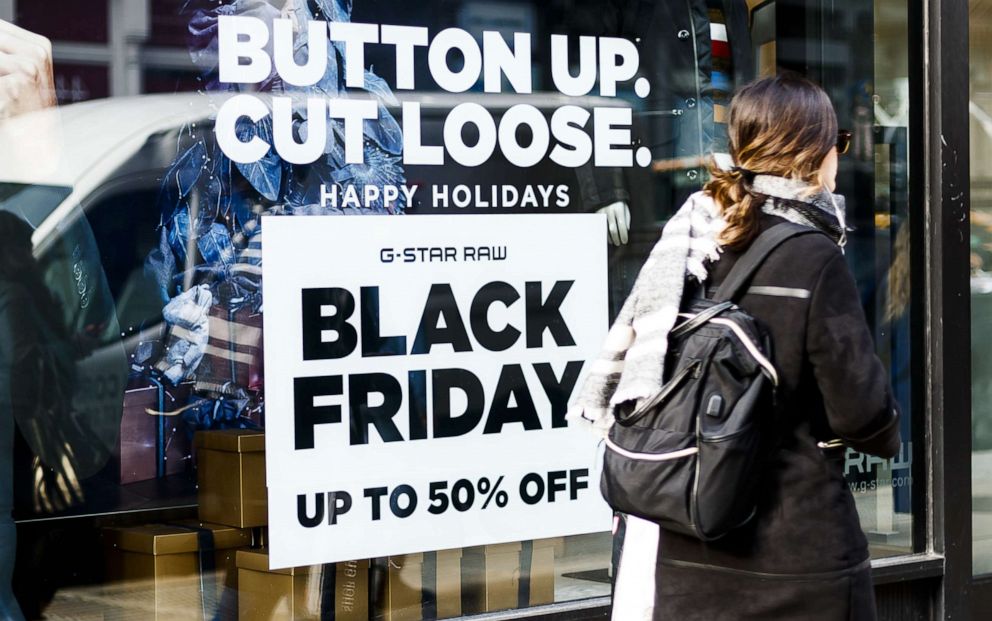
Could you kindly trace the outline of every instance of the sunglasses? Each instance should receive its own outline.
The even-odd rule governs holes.
[[[852,137],[852,131],[842,129],[838,130],[836,146],[838,155],[845,155],[849,150]]]

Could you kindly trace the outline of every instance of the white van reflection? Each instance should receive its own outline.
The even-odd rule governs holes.
[[[48,285],[59,300],[69,329],[95,343],[91,352],[78,363],[80,381],[74,405],[90,423],[100,446],[92,447],[81,476],[96,474],[112,455],[119,431],[123,396],[130,368],[129,359],[141,342],[162,342],[166,329],[162,319],[163,302],[158,284],[146,273],[145,260],[158,245],[160,220],[159,197],[164,177],[180,152],[181,140],[193,131],[212,140],[213,116],[228,95],[187,93],[104,99],[68,105],[54,111],[61,136],[57,155],[44,155],[44,165],[27,164],[19,149],[0,149],[0,209],[18,214],[36,228],[32,240]],[[476,100],[498,118],[510,106],[523,103],[533,105],[549,116],[563,104],[587,107],[623,105],[614,99],[566,97],[557,93],[511,96],[478,94],[412,93],[400,99],[421,102],[423,144],[441,144],[444,118],[459,103]],[[576,172],[544,161],[529,169],[514,167],[497,153],[485,166],[472,168],[453,165],[405,168],[406,184],[503,184],[559,184],[576,188]],[[195,488],[187,476],[188,485],[170,486],[132,484],[126,493],[90,497],[72,512],[93,513],[183,505],[195,503]],[[185,287],[193,286],[195,255],[177,268],[186,274]],[[407,206],[407,213],[437,213],[433,207],[417,203]],[[560,211],[581,211],[576,189],[571,207]],[[470,207],[456,213],[476,211]]]

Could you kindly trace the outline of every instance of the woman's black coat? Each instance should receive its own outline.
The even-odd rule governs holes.
[[[900,448],[898,412],[884,368],[877,357],[853,279],[840,248],[824,234],[793,237],[771,254],[753,277],[750,290],[738,303],[771,331],[774,363],[780,376],[780,405],[774,430],[783,437],[770,456],[762,479],[757,516],[746,526],[710,544],[662,529],[656,577],[656,619],[713,621],[731,619],[827,621],[875,619],[875,614],[867,545],[851,493],[843,475],[844,449],[821,450],[817,442],[840,438],[853,449],[889,458]],[[710,286],[719,284],[742,253],[728,250],[710,269]],[[782,221],[778,217],[762,215],[762,230]]]

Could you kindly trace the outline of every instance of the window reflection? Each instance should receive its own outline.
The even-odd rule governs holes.
[[[987,165],[992,148],[992,66],[989,61],[992,56],[989,40],[992,33],[992,4],[985,0],[969,0],[970,56],[970,98],[969,102],[971,158],[971,250],[972,418],[973,570],[976,575],[992,573],[992,356],[989,351],[989,329],[992,324],[992,193],[992,176]]]
[[[319,183],[384,183],[384,178],[425,185],[566,185],[574,199],[564,211],[595,211],[621,204],[630,210],[626,242],[611,247],[608,270],[611,310],[618,310],[662,226],[687,195],[703,186],[708,157],[725,149],[728,98],[736,85],[783,68],[804,71],[830,91],[842,125],[853,131],[852,151],[842,162],[839,191],[847,195],[853,232],[847,253],[882,357],[905,413],[901,456],[887,463],[849,450],[845,470],[876,557],[912,550],[913,436],[910,328],[909,104],[906,3],[896,0],[821,3],[791,0],[590,1],[353,2],[351,20],[358,22],[463,28],[481,38],[482,30],[533,33],[534,95],[486,95],[479,84],[461,96],[436,91],[421,57],[414,66],[420,90],[397,95],[422,104],[424,144],[440,144],[445,115],[457,102],[478,101],[497,119],[514,103],[531,103],[547,117],[564,103],[586,107],[608,103],[599,97],[565,98],[550,90],[550,34],[567,34],[576,56],[579,36],[624,36],[638,43],[642,73],[622,86],[622,104],[633,107],[635,147],[651,148],[649,167],[565,169],[547,160],[521,170],[498,155],[480,167],[399,166],[387,132],[374,132],[376,168],[289,167],[276,160],[255,168],[232,166],[215,147],[212,120],[220,95],[212,84],[210,46],[193,36],[195,64],[189,55],[193,10],[215,8],[219,3],[150,0],[151,21],[126,19],[139,3],[119,3],[125,15],[110,16],[104,2],[85,12],[69,0],[15,3],[20,24],[52,38],[66,50],[55,60],[51,86],[61,105],[57,118],[0,124],[0,210],[30,224],[39,281],[51,297],[34,316],[50,314],[74,346],[63,407],[80,428],[18,420],[23,443],[12,454],[24,494],[14,509],[22,531],[18,589],[29,618],[44,608],[67,614],[115,575],[91,560],[105,556],[103,528],[146,528],[154,522],[177,523],[197,516],[195,435],[205,431],[264,430],[264,371],[260,364],[260,215],[264,213],[329,213],[315,206]],[[519,574],[522,549],[551,562],[552,602],[609,595],[612,535],[602,533],[511,550],[465,550],[461,567],[511,566]],[[975,358],[976,538],[992,543],[992,512],[981,509],[992,473],[981,461],[992,446],[992,414],[982,413],[983,359]],[[992,218],[976,199],[973,310],[977,322],[992,284],[992,247],[982,237]],[[974,133],[992,127],[992,105],[979,70],[972,107]],[[365,61],[388,85],[396,85],[395,56],[372,45]],[[547,603],[547,582],[541,599],[520,594],[519,581],[481,610]],[[426,215],[437,210],[416,200],[411,205],[382,205],[381,211]],[[235,3],[275,15],[296,0]],[[106,52],[107,62],[80,57],[80,39]],[[66,515],[98,515],[72,523],[31,521]],[[9,150],[13,145],[58,147],[58,153]],[[265,533],[252,531],[247,546],[260,550]],[[635,89],[636,78],[646,78],[651,90],[643,98]],[[225,558],[230,576],[239,572],[236,554]],[[983,176],[975,176],[973,194],[980,199]],[[459,211],[491,214],[494,209],[475,206]],[[7,380],[1,383],[27,390],[30,384]],[[299,1],[310,10],[327,3]],[[200,561],[190,550],[186,565]],[[111,49],[114,36],[127,42]],[[60,440],[59,430],[78,434]]]

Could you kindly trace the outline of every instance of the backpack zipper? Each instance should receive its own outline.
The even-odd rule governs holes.
[[[616,421],[622,425],[627,426],[631,425],[647,415],[651,409],[663,401],[668,395],[682,384],[688,377],[698,378],[701,372],[702,360],[693,360],[691,364],[687,366],[680,371],[654,396],[644,403],[640,405],[628,416],[624,418],[618,413],[614,414]]]
[[[761,352],[757,345],[751,340],[740,326],[736,322],[725,318],[715,317],[708,320],[708,323],[712,323],[729,327],[734,334],[735,334],[772,382],[774,386],[778,386],[779,380],[777,372],[771,362]],[[680,316],[687,317],[693,317],[693,315],[686,313],[680,313]]]
[[[665,461],[677,459],[690,456],[699,452],[699,447],[690,447],[669,452],[657,454],[647,453],[640,453],[626,450],[613,442],[607,437],[604,441],[606,445],[610,450],[627,458],[642,461]]]

